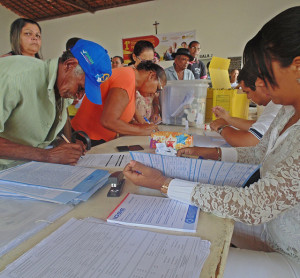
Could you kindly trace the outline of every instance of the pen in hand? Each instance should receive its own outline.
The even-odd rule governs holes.
[[[65,142],[70,144],[70,142],[64,134],[61,134],[61,136],[64,140]]]
[[[149,120],[144,116],[145,117],[143,117],[146,122],[146,123],[151,124]]]

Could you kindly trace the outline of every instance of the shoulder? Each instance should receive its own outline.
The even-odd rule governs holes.
[[[173,72],[174,70],[174,66],[173,65],[169,67],[164,69],[166,73],[167,72]]]
[[[194,76],[193,72],[191,70],[187,69],[185,69],[185,74],[188,75],[189,79],[195,79]]]

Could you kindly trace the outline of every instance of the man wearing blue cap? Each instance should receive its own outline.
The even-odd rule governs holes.
[[[90,101],[97,104],[101,104],[100,84],[111,76],[111,62],[106,50],[101,46],[93,42],[80,39],[71,50],[67,51],[58,59],[44,61],[23,56],[13,56],[0,59],[0,170],[31,160],[54,163],[69,164],[74,165],[85,152],[85,146],[80,142],[73,144],[62,143],[51,149],[45,149],[56,137],[64,126],[68,118],[67,107],[76,99],[82,98],[85,92]]]

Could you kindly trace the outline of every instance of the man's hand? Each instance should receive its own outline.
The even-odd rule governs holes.
[[[163,175],[160,171],[146,166],[136,161],[132,161],[128,164],[127,164],[123,171],[124,174],[126,178],[130,180],[136,185],[142,186],[154,189],[160,190],[161,186],[165,183],[168,178],[164,176]]]
[[[223,107],[219,106],[216,106],[212,108],[212,112],[214,113],[217,118],[221,118],[225,120],[226,121],[228,121],[231,116],[230,115]]]
[[[52,149],[48,149],[47,151],[47,155],[45,161],[51,163],[66,164],[75,165],[78,161],[80,157],[86,153],[85,147],[83,143],[84,142],[82,142],[78,140],[75,144],[73,143],[69,144],[67,143],[63,143],[56,147]]]
[[[211,130],[215,131],[217,132],[219,128],[225,125],[228,125],[228,122],[223,119],[219,118],[221,119],[216,119],[216,120],[210,123],[210,126]]]

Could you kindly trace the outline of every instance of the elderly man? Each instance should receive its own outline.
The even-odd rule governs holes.
[[[207,77],[206,68],[203,62],[199,60],[198,61],[198,56],[201,50],[200,43],[197,41],[193,41],[189,43],[188,49],[190,53],[193,58],[193,60],[189,63],[188,68],[189,69],[193,72],[195,79],[206,79]]]
[[[195,80],[194,75],[191,71],[187,69],[189,62],[193,60],[193,58],[188,50],[188,49],[183,48],[179,48],[176,53],[172,53],[173,58],[174,56],[174,61],[173,66],[170,67],[165,69],[166,77],[167,75],[167,80]]]
[[[80,142],[72,144],[62,143],[53,148],[45,149],[56,137],[66,123],[68,116],[66,107],[76,99],[81,99],[85,92],[90,100],[97,104],[101,104],[100,84],[111,75],[111,62],[106,50],[96,43],[84,40],[79,40],[72,49],[67,51],[58,59],[44,61],[23,56],[13,56],[0,59],[0,170],[31,160],[54,163],[68,164],[75,165],[81,155],[85,153],[85,146]]]

